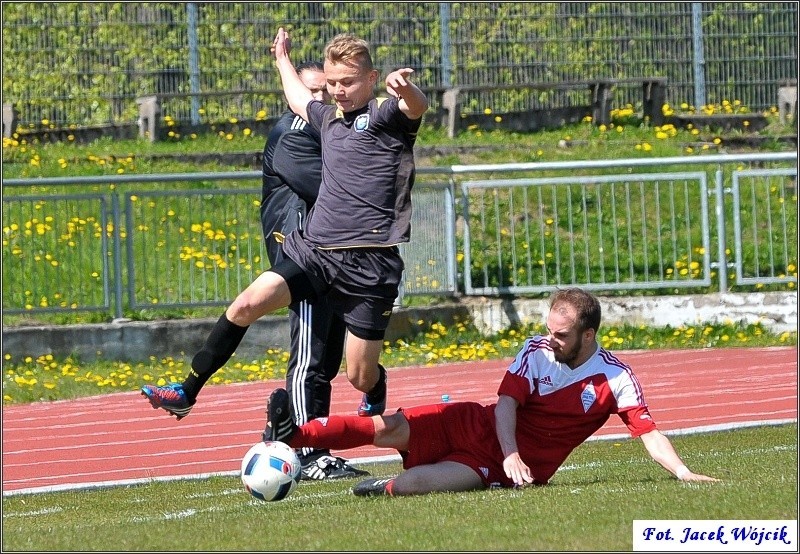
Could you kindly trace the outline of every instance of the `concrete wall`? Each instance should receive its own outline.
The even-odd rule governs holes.
[[[692,325],[707,323],[744,322],[748,324],[759,322],[777,334],[785,331],[798,332],[797,292],[780,293],[713,294],[657,297],[600,297],[604,324],[643,324],[654,327]],[[496,332],[513,324],[544,321],[548,312],[548,300],[513,300],[482,299],[463,302],[467,307],[477,328],[486,333]]]
[[[84,361],[100,358],[133,362],[168,357],[189,359],[201,347],[217,318],[205,319],[155,321],[151,322],[125,321],[103,324],[15,327],[3,329],[3,354],[11,354],[14,359],[49,354],[59,357],[75,354]],[[718,294],[658,297],[601,297],[604,323],[610,325],[627,323],[654,326],[674,326],[732,321],[759,322],[774,332],[796,332],[798,327],[797,293],[779,293]],[[391,341],[410,336],[428,327],[418,322],[439,321],[446,325],[459,321],[472,320],[481,331],[489,334],[516,324],[544,321],[548,311],[547,300],[463,298],[457,303],[427,308],[410,308],[398,310],[392,318],[386,339]],[[240,360],[258,359],[269,348],[287,349],[289,328],[287,316],[267,316],[254,323],[236,352]]]

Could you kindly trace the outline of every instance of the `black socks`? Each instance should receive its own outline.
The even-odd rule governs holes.
[[[229,321],[224,312],[215,325],[201,350],[196,353],[192,360],[190,373],[183,383],[183,388],[189,402],[194,401],[200,390],[212,375],[228,361],[240,343],[248,328],[239,326]]]

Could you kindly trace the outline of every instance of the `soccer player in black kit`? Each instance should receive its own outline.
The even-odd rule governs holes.
[[[321,146],[319,133],[290,110],[286,110],[270,131],[263,151],[261,215],[262,228],[271,266],[279,264],[283,259],[282,245],[284,237],[294,230],[302,227],[309,210],[316,200],[321,179]],[[334,314],[324,297],[312,304],[306,300],[290,305],[290,353],[286,379],[292,417],[298,425],[329,414],[331,395],[331,382],[340,371],[346,327],[343,320]],[[358,477],[369,473],[353,467],[345,460],[331,455],[329,449],[302,448],[298,451],[303,478],[316,480]],[[183,383],[174,383],[164,387],[144,386],[141,391],[156,406],[166,409],[181,419],[188,411],[181,413],[181,405],[196,397],[205,382],[190,377]],[[316,99],[329,104],[323,65],[319,62],[307,62],[296,66],[297,74]],[[174,397],[173,411],[169,399]]]
[[[317,100],[301,80],[289,58],[289,36],[281,27],[274,42],[274,51],[285,94],[291,110],[320,132],[322,143],[322,178],[319,195],[303,228],[290,233],[283,239],[284,260],[258,276],[230,305],[193,358],[190,373],[181,385],[142,388],[154,408],[162,408],[180,419],[190,412],[200,385],[229,360],[252,322],[264,315],[297,302],[327,297],[330,306],[345,322],[348,332],[345,350],[347,380],[364,394],[357,413],[364,418],[382,414],[386,408],[386,370],[378,363],[385,333],[399,289],[404,265],[397,245],[410,240],[411,192],[415,175],[413,147],[428,102],[424,93],[408,79],[414,70],[406,67],[389,73],[384,80],[389,99],[374,96],[378,77],[366,42],[351,35],[337,35],[325,46],[325,79],[335,107]],[[270,427],[270,436],[274,440],[283,430]]]
[[[282,245],[284,237],[296,228],[301,228],[309,210],[316,200],[321,180],[321,149],[319,133],[299,116],[287,109],[270,131],[263,153],[261,216],[262,227],[271,266],[277,265],[283,258]],[[340,371],[346,327],[343,320],[329,308],[326,297],[322,297],[312,304],[306,300],[290,305],[290,355],[287,370],[286,383],[293,420],[300,426],[310,420],[329,415],[331,396],[331,382]],[[349,478],[368,475],[365,471],[354,468],[342,458],[331,456],[329,449],[302,448],[297,452],[303,468],[302,475],[305,479],[326,479]],[[296,66],[297,74],[316,99],[329,103],[323,65],[319,62],[306,62]]]

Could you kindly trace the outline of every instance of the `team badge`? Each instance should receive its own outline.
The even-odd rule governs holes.
[[[355,120],[354,124],[356,132],[362,132],[368,129],[370,117],[368,113],[358,115]]]
[[[586,413],[591,407],[596,399],[596,394],[595,389],[592,382],[589,382],[587,386],[584,389],[581,395],[581,399],[584,410]]]

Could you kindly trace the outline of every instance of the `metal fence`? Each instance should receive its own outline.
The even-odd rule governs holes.
[[[462,183],[465,225],[464,249],[465,273],[465,295],[521,294],[546,292],[561,284],[580,284],[585,289],[618,290],[681,288],[711,285],[710,232],[707,202],[708,192],[706,174],[702,172],[614,175],[468,181]]]
[[[182,122],[209,123],[277,116],[285,106],[269,49],[277,28],[282,25],[292,30],[296,61],[321,58],[323,46],[335,33],[350,31],[370,41],[377,66],[382,73],[405,65],[415,69],[414,81],[429,91],[469,85],[512,85],[605,79],[667,78],[667,101],[674,105],[688,103],[697,107],[736,101],[756,112],[774,106],[779,82],[797,78],[798,13],[796,2],[467,2],[341,3],[305,2],[71,3],[3,2],[3,101],[16,106],[23,129],[134,123],[138,116],[136,97],[155,94],[163,96],[163,114]],[[512,89],[467,93],[461,109],[468,114],[565,107],[580,103],[585,91]],[[638,105],[642,100],[634,82],[616,87],[612,106]]]
[[[797,230],[796,152],[646,159],[455,166],[447,168],[420,168],[413,194],[412,241],[401,248],[406,265],[400,302],[407,296],[538,294],[571,284],[596,290],[666,294],[795,287],[797,282]],[[5,180],[3,202],[3,312],[8,314],[96,310],[110,311],[116,318],[134,310],[226,305],[268,265],[258,215],[259,189],[253,187],[260,171],[137,176],[116,176]],[[82,186],[96,189],[90,194],[55,194],[53,190]]]
[[[735,239],[734,243],[736,282],[743,284],[766,284],[796,282],[796,278],[790,274],[797,265],[797,173],[795,169],[760,169],[735,171],[732,176],[732,190]]]

